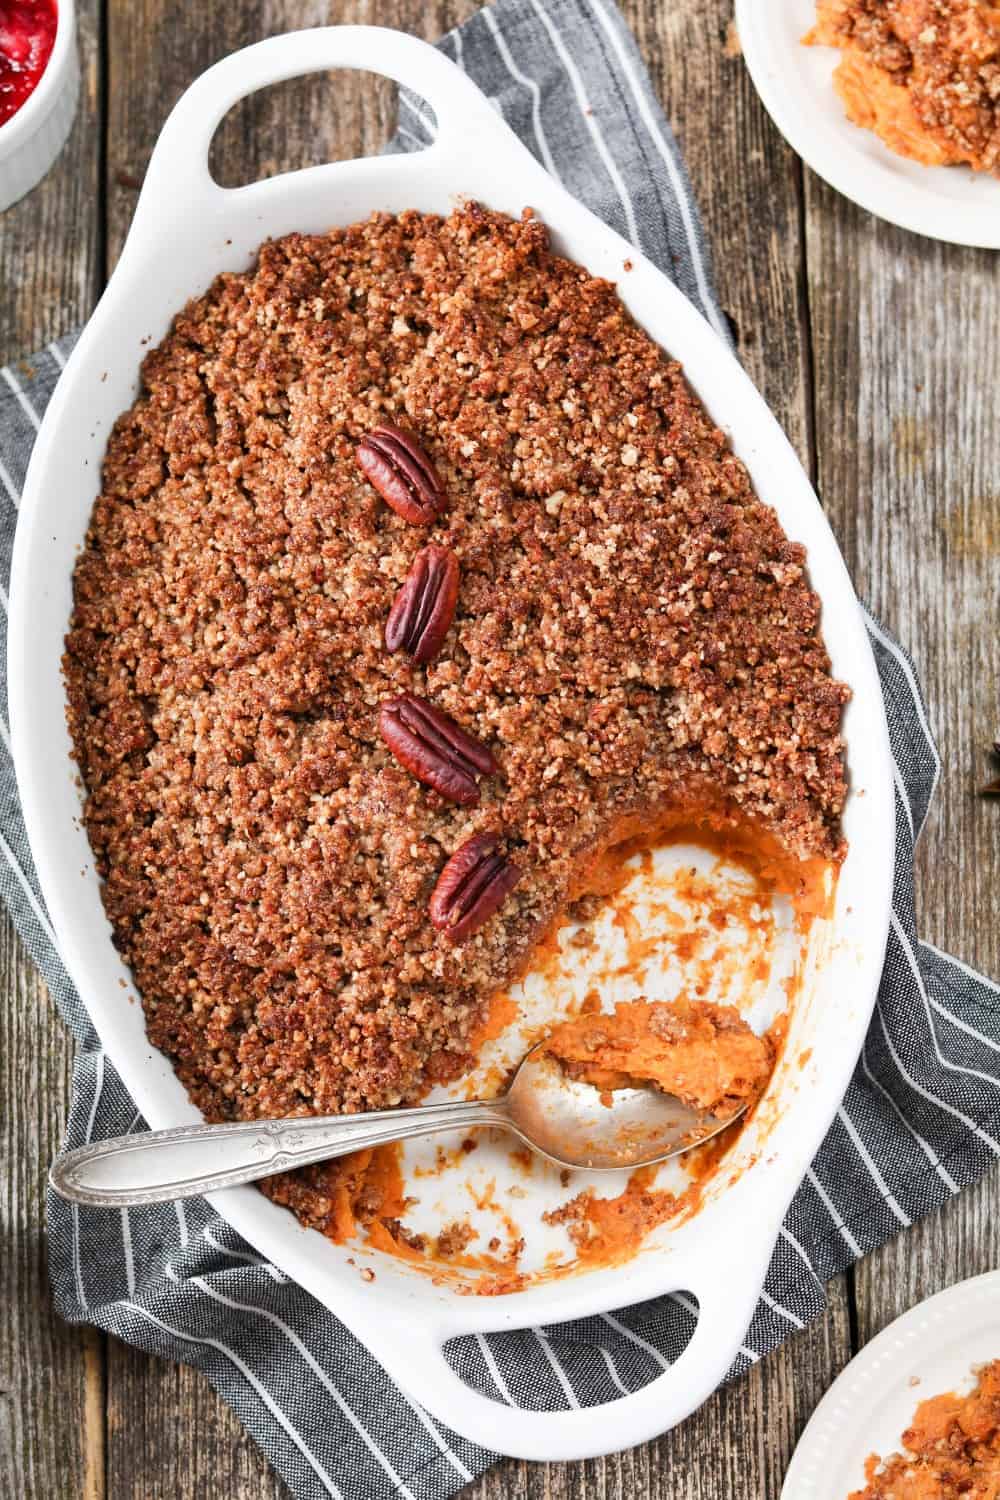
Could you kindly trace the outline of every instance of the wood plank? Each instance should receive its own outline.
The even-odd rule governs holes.
[[[680,136],[715,245],[741,245],[738,256],[719,256],[717,270],[724,303],[739,329],[741,354],[807,462],[809,420],[800,279],[798,166],[767,123],[739,65],[721,50],[728,8],[722,0],[706,6],[690,0],[668,11],[649,0],[634,0],[626,9]],[[831,1311],[825,1319],[659,1444],[592,1464],[537,1467],[505,1463],[467,1494],[495,1500],[507,1494],[642,1496],[660,1492],[666,1475],[679,1495],[776,1496],[795,1434],[849,1349],[847,1293],[842,1281],[831,1289]],[[111,8],[111,114],[109,148],[109,254],[117,255],[158,124],[187,81],[219,55],[261,35],[323,20],[371,20],[370,6],[360,3],[271,5],[233,4],[215,15],[212,29],[157,0]],[[195,1496],[211,1477],[216,1491],[241,1497],[276,1495],[281,1487],[197,1374],[143,1357],[112,1342],[109,1352],[109,1483],[116,1497]],[[392,115],[391,92],[365,79],[347,75],[332,90],[321,80],[284,85],[238,107],[221,131],[212,165],[221,181],[236,182],[309,162],[374,150],[389,132]],[[474,9],[470,4],[385,0],[376,19],[433,37]],[[768,206],[768,233],[760,234],[760,202]],[[159,59],[155,75],[143,65],[150,53]]]
[[[996,648],[1000,512],[1000,357],[995,332],[1000,316],[1000,287],[994,254],[933,242],[880,223],[810,178],[807,191],[809,288],[815,354],[821,491],[860,592],[915,657],[942,758],[942,775],[918,857],[918,927],[924,938],[1000,978],[1000,928],[996,920],[996,894],[1000,880],[1000,807],[974,795],[988,774],[987,746],[1000,732],[1000,662]],[[858,1335],[864,1341],[904,1310],[945,1285],[996,1265],[1000,1251],[1000,1170],[994,1169],[979,1184],[862,1262],[856,1272]]]
[[[290,1500],[290,1493],[231,1410],[220,1400],[203,1376],[189,1367],[168,1363],[109,1338],[107,1372],[107,1494],[110,1500],[205,1500],[216,1496],[231,1500]]]
[[[1000,523],[1000,354],[995,334],[1000,308],[1000,287],[993,253],[937,244],[871,219],[809,176],[809,288],[815,355],[821,493],[860,593],[914,656],[942,759],[942,776],[919,853],[918,923],[923,936],[992,975],[1000,974],[1000,929],[995,919],[997,882],[1000,875],[1000,822],[995,804],[974,795],[988,774],[987,747],[1000,731],[1000,661],[996,652],[997,558]]]
[[[118,257],[134,208],[138,189],[160,126],[181,92],[210,64],[240,47],[284,31],[331,23],[379,23],[435,39],[477,9],[471,0],[383,0],[376,16],[368,0],[276,0],[263,7],[255,0],[239,0],[213,11],[211,27],[197,8],[181,9],[165,0],[110,0],[109,255],[111,266]],[[329,77],[319,75],[274,86],[237,105],[220,129],[212,155],[212,168],[219,181],[229,186],[320,162],[376,153],[390,136],[395,122],[394,88],[386,81],[365,73],[345,72]],[[155,70],[145,66],[150,55],[159,59]]]
[[[43,182],[19,202],[3,213],[0,234],[0,365],[25,355],[85,320],[100,288],[98,257],[101,232],[100,193],[98,180],[100,149],[99,108],[101,94],[99,41],[101,0],[78,0],[77,8],[82,72],[79,108],[67,145]]]
[[[5,1101],[0,1152],[0,1221],[5,1252],[0,1257],[0,1301],[5,1311],[0,1323],[0,1473],[11,1486],[8,1494],[27,1497],[63,1494],[103,1500],[103,1387],[101,1337],[96,1331],[68,1328],[53,1310],[48,1282],[44,1199],[47,1168],[61,1141],[70,1087],[73,1048],[44,987],[27,960],[6,915],[0,925],[0,1096]]]
[[[809,373],[804,327],[807,311],[802,293],[801,174],[798,160],[775,130],[759,102],[741,59],[726,51],[726,34],[732,6],[723,0],[687,0],[669,7],[657,0],[632,0],[623,7],[685,160],[712,256],[716,289],[737,341],[737,353],[805,463],[811,471]]]
[[[71,1040],[4,912],[0,917],[0,1094],[0,1214],[4,1248],[0,1268],[0,1467],[5,1492],[19,1497],[68,1496],[104,1500],[103,1340],[96,1331],[70,1328],[57,1317],[51,1304],[46,1261],[44,1187],[48,1164],[60,1145],[69,1097],[72,1062]],[[97,256],[100,233],[98,105],[100,96],[99,0],[82,0],[78,8],[83,79],[78,115],[65,150],[42,184],[3,214],[0,235],[0,364],[21,357],[86,318],[97,290]]]

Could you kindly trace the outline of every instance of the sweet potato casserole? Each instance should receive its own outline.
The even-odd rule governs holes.
[[[902,1434],[902,1451],[883,1459],[873,1453],[866,1462],[866,1486],[852,1493],[848,1500],[995,1500],[1000,1493],[1000,1359],[985,1365],[979,1372],[975,1387],[966,1397],[950,1392],[927,1399],[918,1406],[911,1424]]]
[[[415,211],[265,244],[250,270],[220,276],[143,360],[141,396],[114,426],[86,544],[75,571],[75,606],[65,654],[70,728],[86,792],[86,820],[117,945],[133,971],[153,1043],[166,1053],[208,1119],[354,1110],[410,1102],[470,1069],[490,998],[517,977],[602,850],[668,808],[712,808],[771,837],[793,860],[839,860],[845,781],[840,721],[847,690],[831,678],[802,547],[789,541],[677,366],[628,316],[611,285],[551,252],[545,228],[529,212],[518,222],[469,202],[444,219]],[[333,1202],[321,1170],[269,1186],[308,1222],[327,1229]]]
[[[843,56],[834,73],[834,84],[852,123],[873,130],[893,151],[927,165],[967,165],[975,170],[1000,175],[1000,7],[985,0],[817,0],[817,23],[805,41],[839,48]]]

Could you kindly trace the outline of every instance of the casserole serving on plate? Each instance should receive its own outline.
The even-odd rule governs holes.
[[[763,104],[780,132],[809,167],[839,192],[875,216],[914,232],[953,243],[988,248],[1000,248],[1000,217],[997,179],[991,172],[974,172],[966,166],[928,165],[897,154],[872,132],[850,122],[832,77],[842,55],[831,47],[803,44],[817,22],[816,0],[790,0],[778,5],[769,0],[735,0],[736,23],[742,54]]]
[[[380,1258],[375,1288],[360,1286],[353,1258],[248,1191],[219,1195],[219,1210],[261,1250],[341,1316],[395,1376],[435,1413],[487,1445],[541,1458],[615,1449],[653,1434],[691,1410],[722,1377],[749,1319],[784,1209],[837,1104],[867,1024],[885,941],[893,847],[891,786],[884,717],[864,625],[836,548],[796,459],[742,372],[704,322],[658,272],[552,183],[463,76],[430,48],[395,34],[346,28],[282,38],[225,61],[194,85],[164,128],[120,266],[50,406],[29,476],[14,566],[11,635],[11,694],[15,752],[30,837],[63,955],[112,1057],[151,1124],[164,1127],[193,1117],[181,1087],[145,1037],[141,1012],[119,985],[128,978],[112,946],[83,832],[64,725],[59,658],[70,607],[70,575],[94,497],[96,477],[113,420],[134,399],[143,344],[161,339],[175,311],[223,270],[243,270],[263,238],[356,222],[374,210],[448,213],[456,196],[477,196],[515,217],[529,204],[549,227],[555,248],[614,282],[639,325],[685,367],[687,378],[746,465],[762,499],[773,506],[788,537],[806,546],[834,671],[854,694],[844,724],[853,789],[843,819],[849,849],[838,884],[833,918],[809,954],[807,979],[763,1115],[744,1132],[726,1186],[715,1184],[695,1218],[652,1236],[627,1278],[602,1269],[482,1304]],[[681,1361],[643,1391],[609,1407],[601,1423],[580,1412],[554,1416],[512,1412],[464,1388],[440,1350],[444,1339],[463,1332],[553,1322],[672,1290],[688,1291],[700,1305],[697,1331]],[[417,89],[435,110],[440,131],[433,147],[416,155],[317,168],[242,189],[223,192],[209,178],[204,158],[214,129],[232,102],[253,88],[321,66],[370,64]],[[491,163],[488,192],[483,192],[478,163]]]

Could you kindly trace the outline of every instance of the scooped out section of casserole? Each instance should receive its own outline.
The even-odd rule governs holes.
[[[582,1020],[603,1030],[616,1013],[645,1009],[645,994],[669,994],[660,1011],[722,1017],[722,1027],[705,1022],[695,1027],[701,1039],[690,1049],[703,1069],[712,1068],[715,1037],[732,1033],[765,1068],[741,1095],[748,1111],[713,1140],[667,1163],[628,1174],[562,1171],[497,1131],[387,1147],[358,1159],[320,1164],[274,1186],[281,1201],[337,1206],[325,1230],[335,1238],[395,1255],[460,1291],[494,1295],[591,1267],[622,1263],[636,1254],[660,1225],[683,1222],[699,1210],[707,1190],[739,1173],[731,1155],[749,1119],[765,1133],[780,1113],[757,1095],[786,1051],[786,1037],[815,923],[828,914],[836,874],[829,864],[782,859],[773,842],[747,830],[669,820],[606,852],[590,865],[585,885],[553,931],[537,946],[529,973],[491,1000],[487,1021],[474,1041],[478,1065],[435,1097],[487,1098],[503,1091],[526,1050]]]

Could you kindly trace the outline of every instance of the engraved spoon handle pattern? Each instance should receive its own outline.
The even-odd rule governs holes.
[[[63,1197],[87,1206],[126,1207],[175,1200],[245,1184],[273,1174],[393,1141],[455,1129],[509,1124],[503,1099],[489,1102],[456,1102],[354,1115],[188,1126],[107,1139],[61,1154],[52,1165],[49,1178],[52,1188]]]

